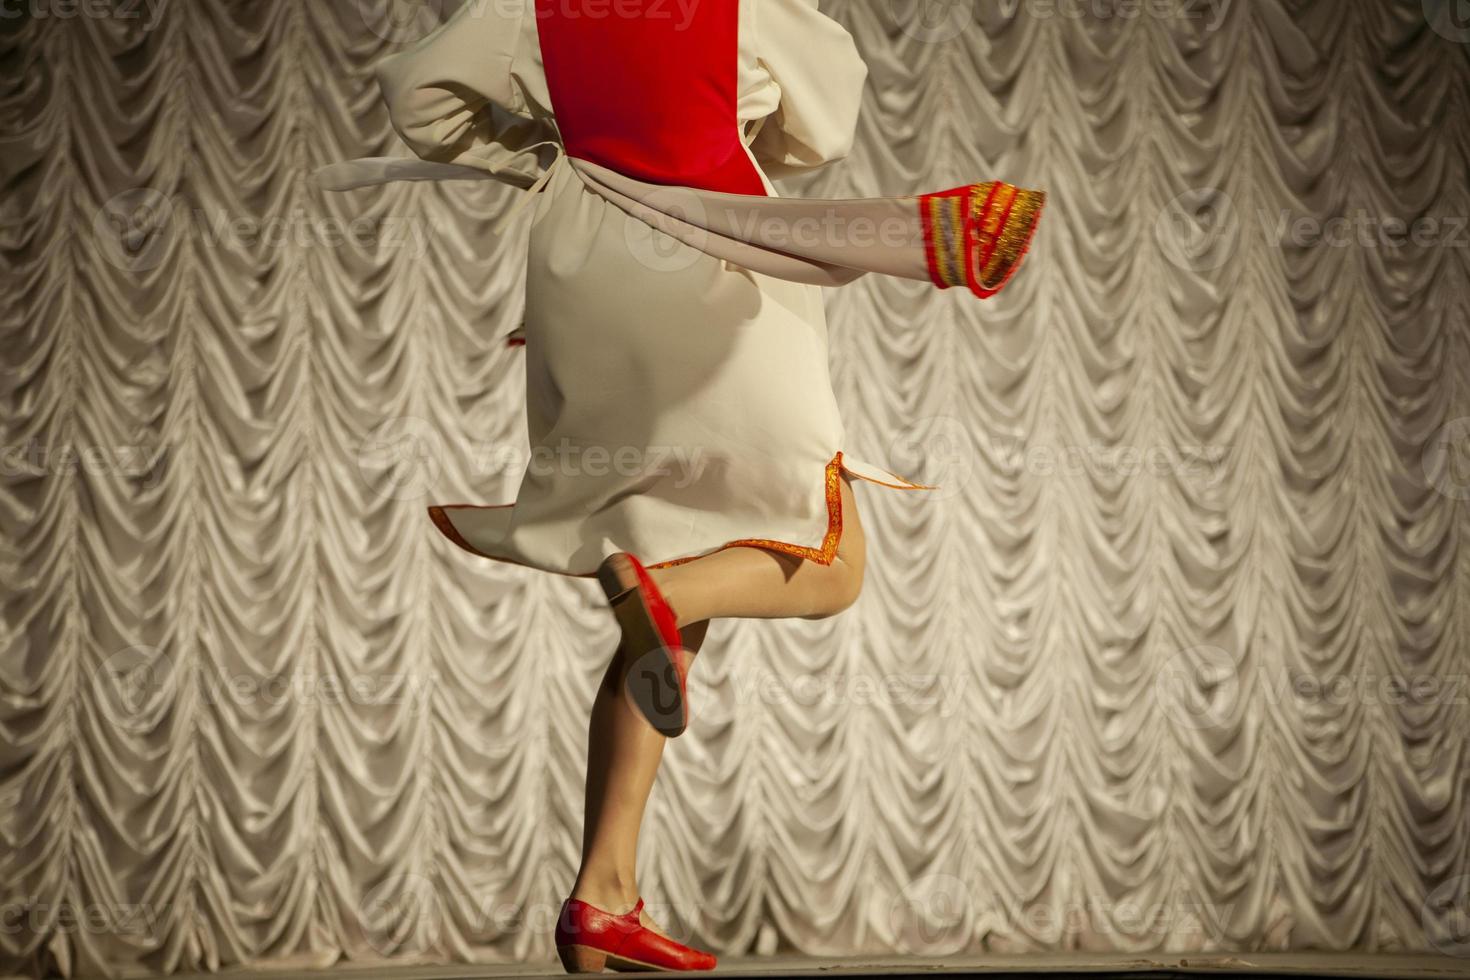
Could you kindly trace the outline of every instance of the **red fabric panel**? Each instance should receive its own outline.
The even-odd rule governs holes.
[[[767,196],[759,174],[740,142],[737,119],[739,0],[702,0],[690,6],[669,0],[536,0],[540,46],[554,114],[568,152],[644,181],[725,192]]]

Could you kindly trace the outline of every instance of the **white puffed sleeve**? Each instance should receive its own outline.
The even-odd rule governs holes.
[[[467,0],[449,20],[418,42],[379,61],[373,68],[394,129],[420,160],[372,158],[332,165],[318,172],[318,181],[331,189],[344,189],[388,180],[490,178],[529,189],[556,158],[556,128],[551,116],[535,27],[534,0]]]
[[[751,42],[758,65],[779,90],[779,104],[770,118],[765,119],[749,147],[769,177],[776,178],[798,174],[845,157],[852,147],[867,71],[850,34],[840,24],[818,11],[815,0],[744,0],[754,6]]]

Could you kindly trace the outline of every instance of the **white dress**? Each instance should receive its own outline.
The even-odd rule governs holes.
[[[513,502],[435,504],[429,514],[442,533],[473,554],[569,575],[590,576],[608,554],[628,550],[653,567],[686,561],[734,545],[755,545],[827,565],[834,558],[844,522],[838,482],[847,475],[901,490],[925,488],[844,451],[844,430],[830,383],[827,326],[819,281],[843,282],[859,274],[778,278],[718,256],[744,254],[697,248],[633,215],[639,209],[588,176],[598,168],[567,165],[548,91],[533,6],[507,0],[470,0],[454,18],[419,44],[380,63],[377,72],[395,127],[420,160],[379,160],[340,165],[326,183],[339,189],[393,179],[484,176],[535,191],[526,267],[525,368],[530,460]],[[866,71],[849,34],[807,0],[740,0],[737,119],[742,140],[773,197],[770,179],[809,170],[846,156],[852,143]]]

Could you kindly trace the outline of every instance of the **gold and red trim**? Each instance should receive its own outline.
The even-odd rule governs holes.
[[[891,489],[910,490],[936,490],[941,488],[936,485],[926,485],[914,483],[895,474],[889,473],[897,480],[902,482],[892,483],[874,478],[852,470],[844,469],[849,475],[866,482]]]
[[[772,539],[754,538],[733,540],[702,554],[647,564],[648,569],[666,568],[686,563],[732,547],[757,547],[828,565],[835,559],[843,530],[843,514],[840,480],[844,472],[859,479],[892,489],[927,490],[938,488],[906,481],[892,484],[844,469],[840,450],[824,468],[824,495],[827,511],[827,528],[821,544],[815,548]],[[465,509],[478,510],[502,509],[515,504],[480,505],[479,504],[431,505],[427,510],[433,523],[456,546],[476,556],[527,567],[537,567],[512,558],[487,554],[474,547],[461,533],[450,518],[448,511]],[[595,576],[596,570],[586,572],[558,573],[573,577],[586,578]]]
[[[430,518],[435,525],[449,540],[462,549],[478,556],[490,558],[494,557],[479,551],[463,537],[446,512],[451,509],[497,509],[514,506],[512,504],[502,504],[498,505],[437,505],[427,507]]]
[[[1046,200],[1044,192],[1023,189],[1005,182],[994,181],[963,186],[920,196],[918,202],[930,280],[941,289],[964,285],[979,298],[992,297],[1009,282],[1029,247]]]
[[[813,561],[823,565],[830,565],[836,555],[843,525],[840,481],[842,452],[838,452],[825,468],[824,491],[828,515],[828,526],[822,544],[815,548],[797,545],[771,539],[750,538],[731,541],[713,550],[718,551],[737,546],[757,547],[778,552]],[[665,568],[687,563],[706,555],[695,555],[648,565],[649,568]]]

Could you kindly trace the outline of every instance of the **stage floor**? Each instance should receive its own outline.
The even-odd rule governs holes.
[[[801,957],[725,958],[713,976],[761,978],[780,977],[940,976],[945,977],[1025,978],[1053,975],[1106,976],[1130,978],[1198,977],[1202,975],[1237,975],[1257,977],[1442,978],[1470,977],[1470,958],[1421,955],[1405,955],[1284,953],[1278,954],[1151,955],[1105,954],[956,956],[939,959],[892,957],[823,959]],[[268,969],[230,969],[211,974],[175,975],[182,980],[219,980],[230,977],[269,980],[360,980],[494,980],[499,977],[520,980],[566,976],[555,964],[513,965],[419,965],[391,967],[344,964],[323,971],[279,966]],[[708,973],[681,973],[666,976],[709,977]]]

